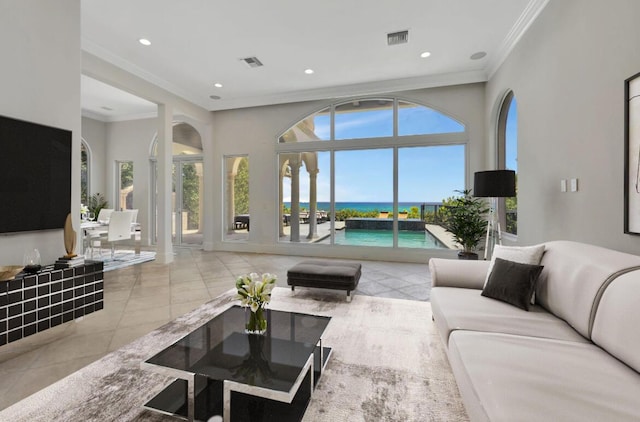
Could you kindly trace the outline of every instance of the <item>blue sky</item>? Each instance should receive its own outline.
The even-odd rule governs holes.
[[[399,202],[438,202],[446,198],[457,195],[454,191],[464,189],[464,171],[465,167],[464,146],[459,145],[412,147],[400,148],[398,158]],[[335,155],[336,177],[336,202],[393,202],[393,149],[381,149],[337,151]],[[387,109],[348,113],[336,113],[335,139],[355,139],[385,136],[393,136],[392,109]],[[460,123],[434,110],[424,107],[400,107],[398,129],[400,135],[435,133],[461,132],[465,129]],[[318,152],[317,201],[330,202],[330,152]],[[515,141],[517,110],[513,99],[507,118],[507,168],[516,169]],[[315,134],[321,139],[330,139],[330,123],[328,114],[321,114],[315,117]],[[300,188],[300,202],[309,202],[309,182],[306,170],[301,167]],[[284,201],[290,201],[289,180],[285,178]]]

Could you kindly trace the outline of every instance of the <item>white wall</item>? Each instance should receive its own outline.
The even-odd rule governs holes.
[[[278,185],[276,148],[278,136],[302,118],[332,103],[332,100],[258,107],[214,112],[214,165],[213,194],[215,206],[213,215],[215,248],[226,250],[248,250],[258,252],[361,258],[416,261],[427,261],[429,254],[423,250],[391,250],[384,248],[331,247],[322,245],[306,245],[279,243],[277,229],[278,213]],[[485,170],[484,84],[464,85],[385,94],[433,107],[458,119],[466,124],[469,136],[468,153],[467,185],[471,188],[474,171]],[[223,191],[224,185],[222,166],[224,156],[248,154],[250,171],[250,213],[252,217],[249,243],[222,242]],[[444,256],[455,255],[451,251]]]
[[[564,0],[551,1],[487,85],[486,98],[487,122],[493,122],[495,105],[507,89],[513,89],[518,106],[518,139],[519,207],[518,244],[529,244],[556,239],[567,239],[587,242],[633,253],[640,253],[640,237],[623,234],[624,98],[624,80],[640,71],[640,24],[640,2],[633,0]],[[560,179],[579,178],[579,191],[575,193],[560,193]]]
[[[150,178],[149,149],[157,130],[157,119],[143,119],[121,122],[107,123],[107,136],[109,148],[106,153],[106,190],[111,208],[117,207],[116,186],[116,161],[133,161],[134,180],[133,207],[139,210],[138,221],[141,225],[145,244],[149,243],[151,211],[150,206]]]
[[[46,0],[22,0],[18,1],[4,1],[0,3],[0,56],[2,60],[0,67],[0,114],[11,117],[70,130],[73,134],[72,185],[71,209],[75,227],[79,228],[80,185],[80,0],[61,0],[53,2]],[[27,234],[0,236],[0,264],[21,264],[24,251],[31,248],[39,248],[44,263],[50,263],[65,253],[62,230],[28,233]],[[10,206],[9,202],[2,206]]]

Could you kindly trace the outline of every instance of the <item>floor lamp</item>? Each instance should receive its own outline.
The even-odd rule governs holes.
[[[511,170],[492,170],[490,171],[482,171],[474,173],[474,184],[473,195],[476,197],[486,197],[491,198],[490,212],[487,224],[487,233],[485,243],[484,259],[487,259],[490,242],[491,237],[491,245],[492,251],[497,239],[498,244],[502,245],[502,236],[498,211],[499,203],[498,198],[511,197],[516,196],[515,183],[515,171]]]

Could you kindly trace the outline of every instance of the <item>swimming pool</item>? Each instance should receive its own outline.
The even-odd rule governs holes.
[[[393,231],[389,230],[344,229],[335,232],[335,244],[342,245],[384,247],[393,247]],[[409,248],[424,248],[428,249],[441,248],[448,249],[445,245],[427,231],[405,231],[403,230],[398,232],[398,247]],[[329,236],[318,243],[330,243]]]

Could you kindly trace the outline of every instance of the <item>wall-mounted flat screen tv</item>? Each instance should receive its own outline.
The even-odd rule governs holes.
[[[66,130],[0,116],[0,233],[8,233],[43,230],[59,229],[64,227],[66,216],[70,213],[71,195],[71,162],[72,132]]]

